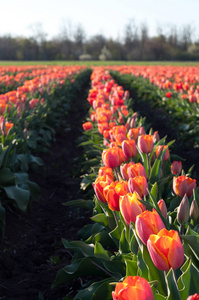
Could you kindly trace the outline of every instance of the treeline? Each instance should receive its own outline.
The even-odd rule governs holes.
[[[131,60],[139,61],[146,60],[187,60],[194,61],[199,60],[199,39],[194,39],[194,31],[191,25],[187,25],[178,30],[175,26],[171,27],[169,31],[165,32],[159,27],[156,36],[149,37],[147,25],[143,24],[138,26],[132,21],[127,24],[125,28],[123,37],[115,39],[107,38],[101,34],[97,34],[87,39],[83,28],[79,25],[71,34],[66,28],[57,36],[48,41],[46,35],[39,27],[34,35],[28,38],[24,37],[0,36],[0,60],[99,60],[122,60],[126,61]]]

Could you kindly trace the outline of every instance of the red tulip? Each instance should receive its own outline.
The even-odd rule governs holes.
[[[151,234],[147,242],[147,247],[152,260],[155,266],[159,269],[163,271],[169,271],[170,268],[176,269],[178,268],[183,264],[184,260],[184,251],[179,235],[177,231],[173,230],[168,231],[167,229],[163,228],[157,235],[153,234]]]
[[[93,129],[92,128],[92,123],[90,122],[86,122],[82,124],[83,129],[86,131]]]
[[[187,299],[188,300],[199,300],[199,296],[196,292],[194,295],[190,295]]]
[[[147,280],[141,277],[137,276],[129,276],[125,278],[123,282],[118,282],[116,285],[115,289],[112,293],[113,300],[132,300],[130,299],[137,300],[154,300],[154,296],[153,295],[152,290]]]

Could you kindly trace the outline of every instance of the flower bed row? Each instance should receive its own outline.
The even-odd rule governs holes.
[[[135,68],[120,68],[116,67],[111,69],[118,71],[123,76],[119,76],[122,81],[134,94],[134,98],[140,100],[148,102],[154,108],[161,108],[169,114],[172,119],[172,125],[178,130],[181,140],[184,142],[194,143],[194,147],[198,147],[199,143],[198,136],[199,121],[198,117],[199,107],[197,102],[198,92],[198,69],[195,68],[195,73],[193,74],[185,68],[179,68],[179,72],[177,74],[176,69],[172,71],[172,68],[166,67],[165,68],[164,72],[157,74],[149,68],[152,73],[146,72],[147,68],[145,66],[145,72],[138,68],[136,73]],[[165,75],[166,72],[173,75],[172,80]],[[181,73],[185,73],[187,70],[186,77],[183,77]],[[166,83],[170,81],[170,85]],[[179,76],[181,80],[179,83]],[[113,75],[117,77],[117,74]],[[190,75],[191,79],[188,79]],[[196,100],[191,100],[193,98]]]
[[[95,68],[91,77],[92,87],[89,93],[88,100],[91,106],[89,119],[83,125],[85,133],[81,146],[85,147],[85,160],[81,169],[86,172],[82,180],[81,186],[85,193],[85,198],[66,203],[66,205],[74,205],[90,208],[93,212],[92,222],[79,231],[81,241],[71,241],[63,240],[65,248],[75,253],[71,264],[58,271],[53,287],[66,281],[81,277],[83,288],[73,299],[102,299],[125,299],[197,299],[199,274],[198,227],[198,212],[199,198],[196,180],[191,178],[191,173],[185,174],[181,161],[173,161],[173,156],[170,152],[170,148],[173,142],[166,143],[166,137],[160,139],[158,133],[151,130],[147,135],[145,131],[143,118],[139,119],[137,113],[128,108],[128,93],[112,79],[109,73],[102,68]],[[93,196],[93,187],[95,192],[93,200],[89,199]]]
[[[29,180],[28,172],[29,168],[33,169],[37,166],[43,166],[42,160],[34,154],[43,151],[48,151],[51,144],[54,139],[56,127],[61,125],[61,116],[66,115],[70,107],[70,100],[74,93],[84,82],[89,75],[89,70],[83,72],[83,68],[74,68],[74,67],[65,72],[62,71],[55,76],[50,77],[43,86],[43,95],[39,94],[41,87],[41,83],[44,83],[43,77],[34,81],[28,82],[21,87],[20,91],[12,91],[13,95],[2,94],[0,97],[4,101],[6,106],[0,118],[0,131],[1,135],[0,152],[0,188],[1,192],[0,211],[0,228],[2,233],[4,233],[5,227],[5,211],[7,207],[11,205],[19,209],[24,212],[30,207],[31,202],[39,199],[40,190],[37,184]],[[31,90],[24,89],[29,84]]]

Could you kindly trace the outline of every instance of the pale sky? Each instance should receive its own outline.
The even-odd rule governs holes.
[[[124,29],[128,22],[133,19],[136,25],[140,28],[141,24],[145,23],[149,30],[149,35],[153,36],[157,35],[157,28],[160,27],[163,29],[163,33],[168,33],[174,25],[179,30],[186,25],[191,25],[195,31],[194,39],[199,39],[199,0],[191,0],[187,1],[179,0],[88,0],[35,0],[31,1],[25,0],[0,0],[0,36],[8,34],[12,36],[24,36],[29,37],[33,35],[36,28],[36,24],[41,24],[42,31],[47,33],[47,40],[60,34],[64,27],[72,31],[80,24],[86,33],[86,39],[96,34],[102,34],[107,38],[111,37],[113,38],[122,37],[124,33]]]

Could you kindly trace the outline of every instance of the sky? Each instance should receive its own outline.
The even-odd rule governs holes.
[[[14,37],[19,36],[31,37],[39,30],[45,33],[47,40],[60,35],[66,29],[72,34],[79,25],[83,28],[86,34],[86,39],[96,34],[102,34],[108,38],[121,39],[124,35],[125,27],[132,19],[139,29],[142,24],[146,24],[148,28],[149,36],[153,36],[157,35],[157,28],[162,28],[162,33],[170,32],[174,26],[180,31],[184,26],[191,25],[195,34],[194,39],[199,39],[199,0],[191,0],[187,1],[177,0],[89,0],[36,0],[32,1],[22,0],[0,0],[0,36],[6,35],[10,35]]]

